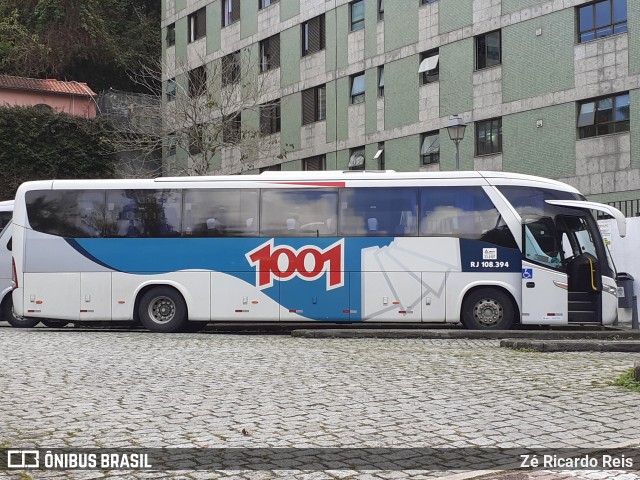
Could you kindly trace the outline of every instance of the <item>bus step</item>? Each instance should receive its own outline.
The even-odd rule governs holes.
[[[568,321],[571,323],[599,323],[596,319],[595,312],[591,311],[574,311],[570,310],[568,313]]]
[[[591,301],[569,301],[568,308],[569,312],[593,312],[594,306]]]

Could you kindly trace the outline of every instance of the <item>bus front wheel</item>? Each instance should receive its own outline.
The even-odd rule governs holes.
[[[468,294],[463,303],[462,310],[462,322],[466,328],[480,330],[484,329],[501,330],[506,330],[510,328],[513,322],[514,314],[514,308],[510,297],[502,291],[494,288],[481,288]]]
[[[2,304],[1,311],[2,318],[9,323],[12,327],[19,328],[30,328],[35,327],[39,323],[39,319],[26,318],[18,316],[17,315],[14,308],[12,299],[11,294],[8,294]]]
[[[140,300],[139,309],[139,316],[144,326],[148,329],[154,332],[171,333],[180,331],[187,321],[187,310],[185,302],[180,293],[171,287],[162,286],[153,288],[145,293]]]

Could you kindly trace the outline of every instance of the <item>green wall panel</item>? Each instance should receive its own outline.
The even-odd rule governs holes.
[[[246,38],[258,32],[258,7],[257,2],[249,2],[245,1],[241,3],[241,26],[240,24],[241,32],[241,38]]]
[[[640,89],[630,90],[630,130],[631,152],[631,166],[636,168],[640,166]]]
[[[280,33],[281,57],[281,65],[280,74],[282,87],[300,82],[300,27],[297,25],[289,29],[285,30]]]
[[[350,95],[350,84],[349,77],[342,77],[337,80],[337,107],[336,118],[337,140],[346,140],[348,137],[348,110]]]
[[[575,133],[576,109],[573,103],[543,108],[506,116],[502,119],[503,131],[503,170],[513,172],[537,175],[550,178],[565,177],[575,175],[576,151],[575,147],[576,139]],[[543,120],[543,126],[539,128],[535,125],[538,120]]]
[[[337,134],[336,109],[337,105],[336,98],[336,82],[330,82],[326,84],[326,137],[327,143],[334,142],[336,139]]]
[[[296,16],[300,14],[300,0],[280,0],[280,18],[282,22],[288,19]],[[247,2],[247,0],[244,0],[245,3],[255,3],[253,2]]]
[[[635,200],[640,199],[640,190],[628,190],[630,191],[618,192],[614,193],[602,194],[588,195],[587,198],[588,200],[597,202],[602,203],[607,203],[617,201],[631,200]]]
[[[344,150],[341,150],[337,152],[336,159],[337,170],[343,171],[344,170],[348,170],[349,152],[348,148]]]
[[[574,30],[566,26],[573,24],[574,13],[572,9],[566,9],[561,11],[523,22],[502,29],[503,63],[502,69],[503,81],[503,101],[507,102],[520,99],[573,88],[574,84]],[[539,59],[544,56],[545,68],[540,68]],[[535,32],[539,27],[543,33],[538,37]]]
[[[282,164],[282,170],[285,171],[301,171],[302,169],[302,160],[294,160],[292,161],[288,161]]]
[[[440,69],[440,116],[452,115],[472,110],[473,106],[473,70],[474,66],[473,39],[469,38],[443,46],[439,49],[440,57],[439,63]],[[419,75],[415,74],[416,80]]]
[[[206,40],[207,48],[207,53],[212,53],[221,49],[221,14],[222,16],[221,7],[219,1],[216,1],[207,6],[206,17],[207,23],[206,27],[207,31],[207,36]]]
[[[378,23],[377,18],[377,2],[365,2],[365,58],[370,58],[376,55],[377,49],[377,27]]]
[[[301,145],[301,93],[296,93],[282,98],[281,103],[281,151],[288,151],[300,149]]]
[[[438,2],[439,26],[439,32],[440,34],[459,29],[472,24],[473,22],[473,0],[446,0]]]
[[[640,0],[628,0],[628,28],[629,50],[629,74],[640,74]]]
[[[325,162],[326,170],[337,170],[337,156],[336,152],[329,152],[325,154]]]
[[[410,136],[387,140],[385,143],[385,168],[398,171],[417,171],[420,161],[419,156],[420,146],[419,148],[420,135],[412,135]]]
[[[377,67],[365,71],[365,133],[375,133],[377,130],[377,101],[378,97],[377,94],[378,88]]]
[[[325,34],[326,32],[325,41],[325,61],[326,71],[329,72],[334,71],[336,67],[337,47],[337,38],[336,11],[332,10],[325,14]]]
[[[348,43],[349,25],[349,12],[348,5],[344,5],[336,9],[336,28],[337,48],[336,55],[338,68],[346,68],[348,65],[348,51],[347,47]]]
[[[175,23],[175,49],[176,65],[186,64],[187,50],[187,17],[179,18]]]
[[[387,2],[385,5],[385,35],[384,39],[385,45],[385,51],[389,52],[398,48],[418,42],[418,17],[416,9],[407,7],[406,2],[409,0],[402,0],[394,2]],[[448,0],[450,4],[452,0]]]
[[[502,14],[512,13],[523,9],[528,8],[545,3],[543,0],[502,0]]]
[[[418,122],[419,118],[419,114],[418,110],[419,106],[418,98],[419,76],[417,72],[419,63],[419,56],[411,56],[403,59],[385,64],[385,129],[391,129],[407,125]]]

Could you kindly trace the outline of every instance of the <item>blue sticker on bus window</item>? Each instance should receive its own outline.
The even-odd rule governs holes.
[[[531,268],[523,268],[522,271],[522,278],[525,279],[532,279],[533,277],[533,269]]]

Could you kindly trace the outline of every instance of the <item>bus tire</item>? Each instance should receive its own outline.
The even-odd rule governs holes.
[[[61,328],[66,326],[70,323],[69,321],[61,320],[55,320],[45,319],[40,321],[43,325],[49,328]]]
[[[495,288],[481,288],[471,292],[465,297],[462,307],[462,322],[467,329],[484,330],[509,330],[514,320],[514,309],[513,302],[507,293]]]
[[[40,321],[39,319],[27,318],[17,316],[14,308],[12,299],[11,294],[8,294],[2,304],[1,310],[2,318],[9,323],[12,327],[19,328],[32,328],[36,326]]]
[[[181,294],[173,288],[166,286],[159,286],[151,289],[142,296],[139,306],[139,316],[142,323],[148,330],[155,332],[168,333],[179,332],[183,327],[187,321],[187,311],[186,304]]]

